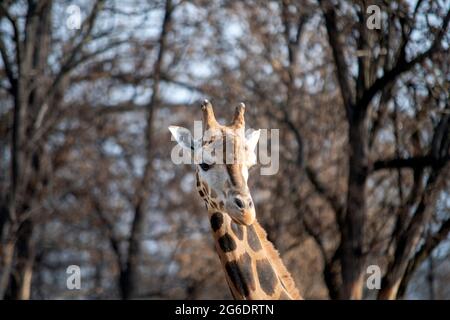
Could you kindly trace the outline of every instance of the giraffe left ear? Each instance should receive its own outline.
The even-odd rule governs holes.
[[[260,129],[256,130],[248,129],[245,134],[246,139],[249,150],[254,151],[256,148],[258,141],[260,137]]]
[[[169,128],[168,128],[172,134],[172,135],[179,145],[186,149],[193,150],[195,149],[196,145],[196,144],[192,136],[190,131],[186,128],[181,127],[177,126],[169,126]]]

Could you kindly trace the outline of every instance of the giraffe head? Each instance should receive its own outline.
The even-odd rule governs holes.
[[[255,219],[255,210],[252,198],[247,184],[249,168],[256,164],[256,155],[255,150],[260,134],[260,130],[245,132],[245,122],[244,118],[245,106],[242,102],[237,108],[231,124],[227,126],[221,125],[216,121],[211,103],[206,100],[202,103],[204,130],[201,140],[194,140],[189,130],[185,128],[170,125],[169,129],[177,142],[184,148],[192,152],[196,170],[197,188],[200,195],[205,201],[209,211],[218,210],[225,211],[237,224],[251,225]]]

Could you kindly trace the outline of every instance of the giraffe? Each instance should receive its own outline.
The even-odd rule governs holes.
[[[266,233],[256,219],[254,204],[247,183],[249,168],[256,164],[256,154],[255,150],[260,134],[260,130],[250,131],[245,132],[245,122],[244,118],[245,106],[242,102],[236,109],[232,123],[228,126],[220,125],[216,120],[211,103],[207,99],[201,105],[205,130],[201,139],[194,140],[188,129],[171,125],[169,129],[179,145],[189,151],[193,156],[196,167],[196,185],[198,193],[205,203],[207,209],[216,250],[225,273],[226,281],[235,300],[280,300],[302,299],[289,272],[284,265],[278,252],[267,238]]]

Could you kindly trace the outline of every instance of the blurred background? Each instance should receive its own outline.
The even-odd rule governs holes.
[[[174,124],[192,129],[194,120],[201,120],[200,101],[210,99],[220,122],[228,122],[237,103],[245,101],[247,128],[280,129],[280,171],[274,176],[261,176],[258,169],[251,172],[249,182],[256,205],[257,216],[306,299],[366,298],[450,299],[450,114],[449,1],[288,1],[236,1],[214,0],[121,1],[3,0],[0,7],[0,299],[232,299],[212,241],[206,210],[194,187],[193,166],[173,164],[169,155],[174,145],[167,127]],[[67,286],[69,265],[80,266],[82,288],[71,291]],[[380,267],[380,289],[369,290],[365,281],[378,270],[368,266]]]

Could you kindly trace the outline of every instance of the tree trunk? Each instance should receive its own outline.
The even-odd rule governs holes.
[[[393,258],[391,262],[388,266],[386,274],[382,281],[382,287],[378,296],[379,299],[396,299],[400,285],[407,269],[410,260],[410,256],[416,247],[420,240],[420,237],[424,227],[431,217],[432,210],[429,206],[430,203],[435,203],[438,192],[435,190],[438,190],[437,184],[439,183],[439,170],[438,170],[431,173],[427,183],[427,187],[425,190],[420,202],[417,207],[408,228],[401,237],[399,241]]]
[[[136,206],[135,210],[134,217],[131,229],[131,234],[129,242],[128,255],[127,261],[124,270],[120,274],[119,282],[121,293],[121,298],[127,300],[132,298],[135,292],[135,288],[138,274],[138,269],[140,249],[140,241],[144,225],[144,221],[145,213],[142,207],[142,202]]]
[[[145,151],[146,161],[142,178],[135,192],[136,198],[134,205],[134,218],[132,223],[130,240],[129,243],[128,256],[124,271],[120,275],[119,283],[121,290],[122,299],[130,299],[135,291],[136,280],[138,271],[138,259],[140,252],[140,241],[145,219],[145,204],[148,194],[149,184],[151,183],[153,151],[152,139],[153,131],[153,118],[155,110],[159,102],[159,88],[161,76],[161,71],[168,33],[170,27],[173,8],[171,0],[166,0],[165,7],[164,16],[159,39],[159,46],[158,55],[153,67],[153,77],[152,94],[151,99],[147,107],[147,121],[145,131],[146,148]]]
[[[33,233],[33,223],[29,220],[24,221],[21,226],[18,232],[18,239],[16,245],[17,257],[17,261],[12,279],[14,283],[10,283],[9,294],[10,298],[16,300],[24,299],[25,300],[29,299],[31,286],[33,264],[34,262],[34,243],[32,235]]]
[[[381,300],[395,300],[397,297],[397,295],[400,283],[400,280],[398,280],[398,281],[392,284],[382,286],[378,294],[378,299]]]
[[[10,276],[12,269],[14,254],[15,248],[15,244],[13,241],[9,241],[3,245],[2,254],[2,266],[0,282],[0,300],[4,299],[7,289],[9,286]]]
[[[21,286],[20,284],[18,299],[21,300],[29,300],[31,296],[31,287],[33,271],[34,259],[34,257],[29,257],[26,262],[23,270],[22,277]]]
[[[344,220],[341,226],[342,230],[342,260],[341,258],[343,284],[340,295],[342,299],[361,299],[364,276],[363,269],[364,265],[363,244],[366,203],[366,197],[365,190],[368,171],[367,169],[366,146],[366,133],[363,116],[359,114],[354,115],[349,124],[349,168],[347,199],[347,208]]]

